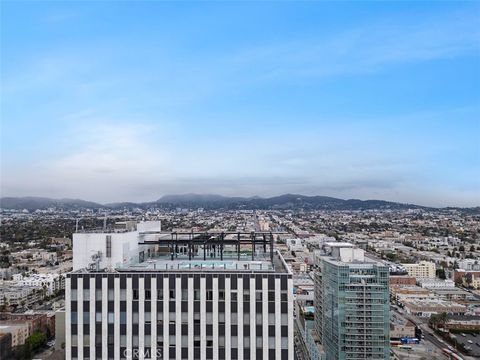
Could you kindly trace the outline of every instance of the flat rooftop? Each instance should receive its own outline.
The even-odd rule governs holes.
[[[243,256],[239,260],[236,258],[225,258],[222,260],[214,258],[203,260],[203,258],[195,258],[191,260],[187,258],[176,258],[172,260],[170,254],[164,254],[160,256],[153,256],[142,261],[138,261],[119,265],[113,269],[117,272],[243,272],[250,273],[254,272],[265,273],[269,273],[273,272],[278,273],[291,273],[283,258],[279,252],[275,251],[271,260],[268,254],[262,257],[256,254],[255,260],[251,260],[251,255]],[[77,272],[84,273],[111,272],[111,270],[103,269],[105,270],[94,271],[86,269],[82,269]]]
[[[362,266],[366,268],[369,267],[376,266],[389,267],[385,263],[372,259],[365,257],[364,260],[358,260],[354,259],[348,262],[342,261],[335,257],[329,256],[322,256],[321,259],[337,266],[345,266],[361,268]]]

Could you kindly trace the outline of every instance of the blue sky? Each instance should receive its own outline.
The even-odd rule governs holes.
[[[1,196],[27,196],[74,197],[103,202],[153,200],[164,194],[188,192],[270,196],[288,192],[366,199],[382,199],[438,206],[480,206],[480,4],[476,2],[437,1],[361,2],[39,2],[1,2]]]

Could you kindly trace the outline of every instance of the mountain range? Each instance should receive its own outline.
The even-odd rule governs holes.
[[[265,198],[256,196],[252,197],[232,197],[210,194],[185,194],[181,195],[166,195],[155,201],[139,203],[126,202],[103,204],[77,199],[54,199],[42,197],[6,197],[0,198],[0,208],[20,210],[24,209],[31,210],[54,208],[59,208],[69,210],[91,208],[89,209],[109,208],[113,209],[132,208],[141,208],[145,209],[154,207],[167,209],[184,208],[202,208],[210,210],[225,209],[302,209],[311,210],[315,209],[336,210],[358,210],[381,209],[415,209],[426,208],[421,206],[380,200],[366,200],[350,199],[346,200],[327,196],[309,196],[294,194],[286,194],[278,196]]]

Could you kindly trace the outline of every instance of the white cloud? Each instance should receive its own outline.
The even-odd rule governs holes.
[[[395,19],[368,24],[341,32],[334,35],[301,38],[241,50],[229,60],[248,73],[252,67],[256,70],[253,76],[264,81],[278,79],[306,77],[323,77],[377,71],[383,67],[403,63],[433,60],[478,53],[480,49],[480,29],[478,25],[478,17],[474,14],[457,13],[446,16],[441,16],[410,23],[406,21],[399,22]]]

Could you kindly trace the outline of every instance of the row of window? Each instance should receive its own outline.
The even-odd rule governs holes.
[[[162,324],[164,320],[172,324],[176,322],[177,313],[173,312],[169,312],[168,319],[164,317],[164,312],[157,312],[157,324]],[[205,324],[213,324],[213,312],[205,312]],[[238,324],[238,313],[233,311],[230,315],[230,323],[233,325]],[[71,315],[71,324],[78,324],[78,312],[72,310]],[[264,316],[262,313],[255,313],[255,324],[262,324]],[[107,320],[109,324],[113,324],[115,320],[115,316],[114,312],[107,312]],[[83,324],[90,324],[90,312],[86,311],[83,314]],[[139,324],[139,312],[132,312],[132,324]],[[275,325],[275,313],[268,313],[268,325]],[[144,314],[144,323],[151,323],[152,313],[147,311]],[[280,316],[282,325],[288,325],[288,314],[282,313]],[[246,325],[250,324],[250,313],[243,313],[243,324]],[[127,315],[125,311],[120,311],[120,324],[126,324],[126,317]],[[102,323],[102,312],[95,312],[95,323]],[[225,312],[218,312],[218,323],[225,323]],[[182,312],[181,315],[181,322],[184,324],[188,324],[188,313]],[[200,324],[200,312],[194,312],[194,323]],[[264,319],[267,319],[266,314]]]
[[[91,337],[88,335],[83,335],[83,344],[78,344],[78,335],[72,335],[71,340],[71,346],[76,347],[80,345],[83,346],[90,346]],[[181,336],[179,345],[183,347],[188,347],[189,337],[185,335]],[[238,348],[238,336],[230,336],[230,346],[233,348]],[[151,347],[152,339],[151,335],[144,335],[144,347]],[[120,335],[119,344],[122,348],[127,346],[127,335]],[[259,348],[263,348],[263,337],[258,335],[255,339],[256,347]],[[139,335],[132,335],[132,347],[139,347]],[[243,348],[250,348],[250,336],[243,336]],[[281,337],[281,349],[288,349],[288,337]],[[274,348],[276,347],[275,337],[270,336],[268,339],[268,348]],[[168,336],[169,346],[176,346],[177,339],[175,335]],[[102,346],[104,341],[101,335],[97,335],[95,338],[95,346]],[[157,335],[157,347],[164,347],[164,339],[163,335]],[[193,340],[193,347],[200,347],[201,343],[200,336],[195,336]],[[225,336],[218,336],[218,347],[225,347]],[[206,343],[206,347],[213,347],[213,340],[212,336],[207,336]],[[109,335],[107,339],[107,345],[113,345],[115,344],[113,335]]]
[[[255,290],[252,294],[256,301],[263,301],[263,290]],[[180,299],[186,302],[189,298],[189,293],[188,289],[182,289]],[[115,293],[114,289],[108,289],[107,295],[107,299],[111,301],[115,300]],[[77,289],[71,289],[70,294],[72,301],[78,301],[78,293]],[[102,300],[103,293],[103,289],[95,289],[95,300]],[[139,300],[140,296],[140,292],[139,289],[132,289],[132,300]],[[176,290],[171,288],[168,292],[168,299],[172,300],[176,300]],[[238,301],[238,293],[235,289],[230,291],[230,297],[231,301]],[[250,301],[250,296],[251,294],[249,289],[245,289],[243,292],[243,301]],[[213,290],[206,290],[206,301],[212,301],[214,295]],[[127,293],[126,289],[120,289],[120,300],[124,302],[127,298]],[[149,300],[153,297],[150,289],[144,289],[144,296],[145,300]],[[83,289],[83,300],[88,301],[90,298],[90,289]],[[164,289],[157,289],[157,300],[162,301],[164,298]],[[275,301],[275,290],[268,290],[268,301]],[[287,301],[288,297],[288,294],[286,290],[282,290],[280,294],[281,301]],[[218,290],[218,300],[223,301],[226,299],[224,290]],[[193,300],[200,300],[200,290],[196,289],[193,292]]]

